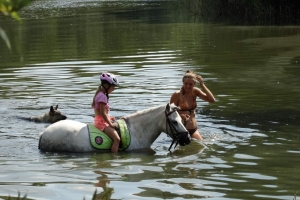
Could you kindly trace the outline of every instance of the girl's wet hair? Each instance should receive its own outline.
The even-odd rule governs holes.
[[[193,82],[196,83],[196,75],[193,71],[187,70],[185,74],[182,79],[183,83],[184,81],[184,79],[187,78],[191,78],[195,81]]]
[[[93,101],[91,105],[93,108],[95,105],[95,98],[97,94],[101,91],[101,85],[99,85],[97,89],[93,98]]]
[[[182,79],[183,83],[184,81],[184,79],[187,78],[192,78],[193,79],[195,84],[196,84],[196,75],[193,71],[187,70],[185,74]],[[184,87],[182,87],[181,89],[183,96],[185,94]]]

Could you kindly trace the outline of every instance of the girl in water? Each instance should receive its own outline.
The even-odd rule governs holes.
[[[181,89],[173,93],[170,100],[170,103],[174,103],[176,106],[180,107],[180,111],[178,111],[186,128],[189,132],[192,138],[201,140],[203,139],[198,130],[197,122],[195,116],[195,111],[197,107],[196,98],[198,97],[205,101],[212,103],[215,102],[215,98],[209,89],[205,85],[202,77],[189,70],[188,69],[182,79],[183,85]],[[201,89],[195,87],[197,80],[200,84]]]

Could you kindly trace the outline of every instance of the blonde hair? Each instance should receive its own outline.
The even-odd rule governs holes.
[[[99,85],[97,89],[93,98],[93,101],[91,105],[93,108],[95,105],[95,98],[97,94],[101,91],[101,87],[103,86]]]
[[[194,71],[187,70],[185,74],[182,79],[183,83],[184,81],[184,79],[187,78],[191,78],[195,81],[193,82],[196,83],[196,75],[197,77],[196,73],[192,72]]]
[[[185,78],[192,78],[195,84],[196,84],[196,75],[197,77],[196,73],[192,72],[194,71],[187,70],[182,79],[182,82],[184,82]],[[185,93],[184,87],[183,86],[181,89],[183,96]],[[193,91],[192,94],[193,95],[194,95]]]

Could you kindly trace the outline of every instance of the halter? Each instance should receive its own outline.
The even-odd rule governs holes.
[[[175,142],[176,142],[176,143],[174,147],[175,149],[176,147],[180,141],[182,137],[183,136],[187,134],[187,132],[181,132],[177,131],[175,127],[174,126],[174,125],[168,117],[173,113],[177,111],[177,109],[174,109],[168,113],[166,108],[165,112],[166,120],[166,131],[167,133],[168,125],[169,125],[170,130],[174,137],[174,138],[168,150],[169,152],[170,150]],[[186,144],[185,142],[181,143],[183,144],[182,146]]]
[[[108,100],[109,98],[108,91],[111,86],[111,85],[110,83],[107,89],[104,85],[102,85],[102,82],[101,84],[100,87],[101,85],[105,90],[106,91],[105,94],[107,97]]]

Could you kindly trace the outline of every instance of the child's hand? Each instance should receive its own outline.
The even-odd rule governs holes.
[[[111,127],[114,128],[119,128],[117,123],[112,123]]]
[[[203,78],[199,75],[197,75],[196,78],[200,84],[203,84],[204,82]]]

